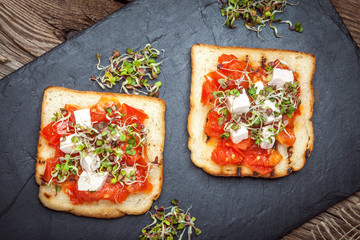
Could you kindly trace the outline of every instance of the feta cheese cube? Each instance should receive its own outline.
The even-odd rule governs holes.
[[[294,76],[292,71],[288,70],[275,68],[273,71],[273,73],[272,78],[268,84],[268,85],[272,86],[276,86],[277,88],[281,88],[285,85],[284,84],[288,82],[293,83],[294,79]]]
[[[228,96],[228,103],[230,112],[234,114],[241,114],[249,111],[250,106],[250,102],[248,97],[246,93],[244,92],[237,96],[237,97],[232,95]]]
[[[271,149],[273,146],[275,142],[275,140],[274,133],[269,129],[273,127],[271,126],[267,126],[262,129],[261,136],[264,140],[260,142],[260,147],[264,149]]]
[[[92,171],[96,171],[100,166],[100,160],[99,156],[95,155],[96,154],[92,155],[90,154],[83,157],[80,160],[80,164],[83,169],[83,170],[91,172]]]
[[[259,81],[255,83],[254,86],[257,90],[256,89],[256,94],[260,94],[259,93],[262,89],[263,91],[264,85],[261,81]]]
[[[96,191],[100,190],[106,181],[108,174],[108,172],[99,173],[83,171],[80,176],[78,182],[78,190],[81,191]]]
[[[265,119],[265,120],[264,124],[268,124],[279,121],[282,119],[282,115],[280,115],[277,117],[274,116],[274,114],[272,114],[268,115]]]
[[[74,112],[76,123],[77,124],[84,127],[91,127],[91,122],[90,109],[82,109],[80,110],[74,111]]]
[[[68,154],[75,152],[74,149],[76,147],[76,143],[71,141],[72,137],[77,136],[74,134],[70,134],[72,135],[64,136],[65,140],[63,142],[63,138],[60,139],[60,150],[65,153]]]
[[[230,135],[232,142],[236,144],[241,142],[242,140],[247,139],[249,135],[248,136],[248,131],[245,126],[240,126],[240,128],[236,130],[230,129]]]

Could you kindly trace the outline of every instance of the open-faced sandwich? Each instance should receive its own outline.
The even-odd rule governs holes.
[[[315,56],[299,52],[283,50],[234,47],[223,47],[201,44],[193,45],[191,52],[192,74],[189,117],[188,124],[189,140],[188,144],[194,164],[213,175],[226,176],[249,176],[269,178],[275,178],[287,175],[291,172],[300,170],[305,165],[305,157],[312,152],[314,137],[311,119],[313,112],[313,94],[312,79],[315,68]]]
[[[149,210],[153,201],[158,198],[161,192],[163,175],[162,156],[164,141],[165,126],[164,122],[165,104],[163,100],[141,96],[91,92],[82,92],[59,87],[49,87],[44,92],[41,116],[41,129],[39,138],[36,168],[36,182],[40,185],[39,198],[46,207],[56,210],[69,212],[76,215],[103,218],[112,218],[121,217],[127,214],[141,214]]]

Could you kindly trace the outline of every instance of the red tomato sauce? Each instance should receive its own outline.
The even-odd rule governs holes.
[[[148,162],[146,154],[146,148],[144,145],[145,151],[145,156],[141,156],[142,148],[140,147],[134,148],[135,154],[131,155],[124,154],[124,160],[128,166],[132,166],[137,163],[135,175],[136,180],[141,180],[130,185],[122,184],[118,182],[114,184],[110,182],[110,178],[107,179],[103,187],[99,190],[95,192],[85,191],[79,191],[77,185],[78,175],[71,175],[64,183],[57,183],[57,179],[53,179],[54,183],[60,186],[65,193],[69,196],[72,204],[81,204],[87,202],[92,202],[102,200],[109,200],[115,203],[120,203],[126,200],[130,194],[135,194],[139,192],[143,192],[148,193],[152,191],[153,186],[147,178]],[[65,109],[72,114],[67,120],[57,123],[51,122],[39,132],[49,143],[55,150],[55,157],[46,160],[46,167],[42,179],[48,183],[51,179],[51,172],[54,171],[56,164],[60,164],[59,157],[64,157],[65,155],[60,149],[60,139],[65,135],[70,135],[74,131],[70,129],[75,125],[75,118],[73,112],[80,109],[77,105],[66,104]],[[107,112],[106,109],[115,107],[120,113],[124,114],[124,119],[130,119],[127,124],[137,123],[142,124],[149,117],[144,111],[130,106],[124,103],[121,105],[117,98],[110,96],[104,96],[96,104],[90,108],[90,114],[92,122],[96,123],[109,121],[106,117]],[[125,151],[126,145],[119,143],[120,148]],[[83,172],[80,167],[79,175]],[[69,126],[70,132],[66,131]]]

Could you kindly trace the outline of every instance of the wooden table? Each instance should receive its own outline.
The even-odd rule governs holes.
[[[0,0],[0,78],[4,77],[22,66],[40,56],[47,51],[70,38],[99,20],[122,7],[132,0],[79,0],[75,1],[69,0]],[[360,191],[352,196],[329,209],[282,238],[287,240],[294,239],[360,239]],[[360,46],[360,0],[332,0],[333,4],[346,25],[358,47]]]

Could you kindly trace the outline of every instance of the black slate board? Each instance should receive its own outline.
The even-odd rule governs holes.
[[[128,216],[121,219],[107,220],[78,217],[61,212],[56,212],[43,207],[37,197],[38,188],[34,180],[34,172],[40,117],[41,103],[43,90],[50,85],[60,86],[81,90],[101,90],[88,77],[97,74],[95,53],[104,53],[104,61],[114,49],[125,51],[127,47],[138,48],[149,42],[155,47],[166,49],[165,62],[159,79],[164,83],[159,97],[167,101],[166,122],[166,141],[164,155],[164,181],[162,194],[155,204],[168,205],[172,198],[178,198],[184,208],[192,206],[192,213],[197,219],[197,223],[203,232],[199,239],[276,239],[358,190],[360,185],[360,129],[360,108],[358,94],[360,89],[359,52],[345,27],[329,1],[304,0],[296,7],[289,7],[282,18],[302,22],[305,30],[303,34],[288,31],[285,25],[279,27],[279,32],[285,37],[278,40],[268,28],[261,33],[267,40],[263,41],[253,32],[246,31],[244,27],[232,30],[222,26],[224,19],[220,16],[217,2],[208,0],[193,1],[189,0],[173,1],[135,1],[85,31],[78,36],[59,46],[0,81],[0,157],[1,161],[0,176],[0,239],[136,239],[144,225],[152,221],[148,215]],[[314,115],[315,143],[313,153],[302,170],[287,177],[275,180],[212,177],[192,164],[187,146],[188,135],[186,130],[189,101],[191,67],[190,58],[190,47],[197,43],[286,49],[312,53],[318,58],[313,82],[315,93]],[[119,91],[118,87],[111,91]]]

